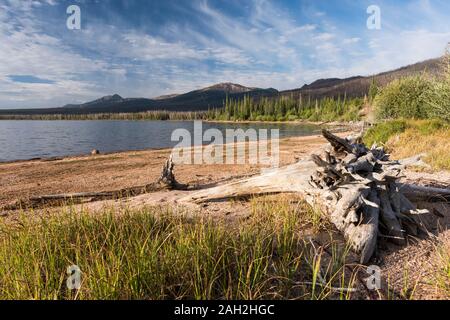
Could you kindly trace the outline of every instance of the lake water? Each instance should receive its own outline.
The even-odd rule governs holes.
[[[59,157],[63,156],[89,154],[92,149],[99,149],[102,153],[109,152],[149,149],[168,148],[175,146],[179,141],[171,141],[172,132],[182,127],[192,133],[194,128],[194,121],[54,121],[2,120],[0,124],[0,162],[38,158]],[[279,129],[280,137],[313,135],[318,132],[319,128],[313,125],[295,124],[253,123],[249,124],[237,123],[220,123],[202,122],[203,132],[210,128],[220,129],[225,138],[225,130],[240,128],[244,130],[251,128],[256,129]],[[270,139],[270,130],[268,134]]]

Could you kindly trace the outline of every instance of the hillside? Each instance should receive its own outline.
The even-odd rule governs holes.
[[[368,92],[371,82],[374,80],[378,86],[383,86],[395,79],[406,76],[418,74],[425,72],[435,75],[439,72],[441,58],[435,58],[404,67],[391,71],[385,72],[372,76],[363,77],[358,76],[342,79],[335,78],[321,79],[297,89],[282,91],[281,94],[286,95],[290,95],[297,97],[301,94],[302,96],[307,97],[309,96],[313,99],[317,98],[342,96],[345,94],[349,97],[362,97]]]

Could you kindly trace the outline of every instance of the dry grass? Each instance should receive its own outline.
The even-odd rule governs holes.
[[[429,133],[423,133],[416,128],[408,128],[405,132],[388,139],[387,146],[393,157],[398,159],[407,157],[422,153],[426,153],[427,155],[424,160],[435,170],[450,170],[450,129],[442,129]]]
[[[436,247],[437,265],[437,269],[432,280],[436,287],[438,292],[442,294],[446,299],[450,299],[450,242],[442,243],[437,246]]]
[[[450,170],[450,125],[448,122],[436,120],[392,120],[394,121],[383,122],[368,130],[364,138],[367,145],[374,143],[384,145],[392,156],[392,158],[398,159],[408,157],[422,153],[426,153],[425,162],[431,165],[432,169],[437,170]]]

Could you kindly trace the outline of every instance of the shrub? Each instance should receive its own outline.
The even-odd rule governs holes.
[[[426,102],[427,109],[429,110],[429,116],[435,118],[440,118],[450,122],[450,55],[445,57],[444,62],[444,72],[443,79],[439,80],[434,80],[429,97],[429,98]]]
[[[428,117],[428,104],[433,85],[433,81],[423,76],[411,76],[395,80],[388,84],[376,97],[374,101],[377,117],[379,119],[392,119],[399,118],[422,119]]]

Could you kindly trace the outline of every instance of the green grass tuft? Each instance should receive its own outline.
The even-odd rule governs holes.
[[[388,141],[391,136],[398,134],[403,133],[409,126],[408,122],[404,120],[394,120],[387,122],[382,122],[371,128],[366,131],[364,138],[364,142],[367,146],[371,146],[375,143],[380,144],[384,144]]]

